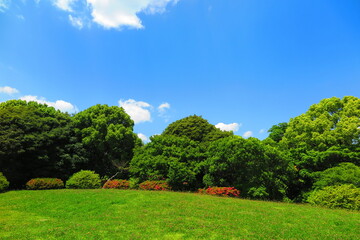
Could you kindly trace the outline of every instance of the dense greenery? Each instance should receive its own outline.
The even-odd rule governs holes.
[[[356,188],[353,184],[345,184],[343,185],[333,186],[329,186],[322,189],[313,191],[309,196],[307,200],[309,203],[321,206],[332,208],[343,208],[355,210],[360,210],[360,188]]]
[[[12,191],[2,194],[0,198],[0,240],[49,239],[73,240],[78,239],[195,239],[214,239],[218,240],[227,239],[339,239],[343,240],[358,239],[360,234],[359,223],[359,212],[344,210],[335,210],[304,205],[274,202],[254,201],[197,194],[156,191],[138,191],[124,190],[99,189],[95,190],[55,190],[33,191]]]
[[[237,136],[216,140],[210,144],[207,153],[207,158],[204,163],[205,169],[204,184],[207,186],[231,186],[240,190],[242,196],[246,197],[266,199],[276,199],[281,200],[286,197],[288,179],[292,174],[292,168],[288,160],[286,155],[275,148],[264,144],[259,140],[254,138],[244,139]]]
[[[269,137],[263,141],[253,138],[245,139],[230,132],[222,131],[200,116],[192,115],[171,123],[161,135],[151,137],[150,142],[144,145],[133,131],[134,123],[122,108],[103,105],[96,105],[72,116],[41,104],[16,100],[0,103],[0,169],[9,180],[11,188],[23,188],[26,182],[32,178],[59,178],[65,181],[74,173],[83,169],[94,171],[105,181],[114,174],[121,179],[128,179],[130,187],[146,181],[165,181],[172,190],[193,191],[210,187],[234,187],[240,191],[242,197],[261,199],[270,199],[292,201],[306,201],[310,195],[329,186],[336,186],[344,184],[353,184],[359,188],[360,146],[360,98],[348,96],[341,99],[335,97],[323,100],[311,106],[307,112],[285,122],[272,126],[269,130]]]
[[[82,148],[76,142],[74,138],[74,130],[72,127],[71,117],[67,114],[55,110],[54,108],[34,102],[27,102],[19,100],[12,100],[0,104],[0,169],[8,179],[12,187],[18,188],[24,186],[26,182],[32,178],[41,177],[48,177],[67,178],[70,172],[75,168],[75,164],[84,160]]]
[[[82,171],[76,173],[70,177],[68,181],[66,181],[66,188],[73,189],[93,189],[100,188],[101,184],[101,180],[99,174],[97,174],[93,171],[86,170],[82,170]]]
[[[0,192],[2,192],[6,190],[9,186],[9,183],[6,178],[2,173],[1,171],[0,174]]]
[[[119,171],[126,177],[128,165],[133,155],[133,150],[136,145],[141,145],[141,141],[133,131],[133,127],[134,123],[122,108],[104,105],[96,105],[79,113],[74,116],[74,124],[76,133],[85,150],[85,154],[87,161],[85,166],[82,166],[83,169],[91,169],[102,175],[111,175]]]

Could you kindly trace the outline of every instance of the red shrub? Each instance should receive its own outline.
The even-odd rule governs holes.
[[[164,191],[169,190],[171,189],[169,185],[164,181],[145,181],[139,185],[139,188],[143,190],[151,190]]]
[[[111,180],[105,183],[103,187],[103,188],[108,189],[128,189],[130,185],[130,182],[128,180],[116,179],[115,180]]]
[[[208,187],[210,188],[206,189],[206,194],[213,195],[224,196],[235,197],[239,197],[241,192],[233,187]]]
[[[62,180],[61,179],[53,178],[37,178],[29,180],[26,184],[26,188],[29,190],[34,190],[53,189],[57,189],[64,188],[64,184]]]

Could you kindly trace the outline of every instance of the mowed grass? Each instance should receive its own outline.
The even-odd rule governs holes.
[[[218,197],[188,193],[139,191],[131,190],[57,190],[35,191],[12,191],[0,194],[0,239],[360,239],[360,212],[343,210],[334,210],[303,205],[257,201]]]

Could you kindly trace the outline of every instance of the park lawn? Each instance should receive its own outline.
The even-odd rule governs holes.
[[[99,190],[53,190],[31,191],[11,191],[0,194],[0,239],[169,239],[360,239],[360,213],[356,211],[340,210],[335,210],[305,205],[237,199],[188,193],[98,189]]]

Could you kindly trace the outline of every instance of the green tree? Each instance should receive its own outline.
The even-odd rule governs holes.
[[[131,162],[131,166],[130,170],[133,178],[134,178],[141,182],[147,180],[165,180],[165,178],[174,190],[187,190],[194,189],[202,186],[202,173],[201,164],[204,159],[204,150],[200,147],[198,143],[185,137],[181,137],[168,135],[160,135],[151,137],[151,142],[140,148],[136,152]]]
[[[121,107],[102,105],[98,104],[78,113],[74,117],[74,122],[76,134],[86,150],[86,155],[88,162],[81,167],[84,169],[94,170],[101,175],[110,175],[120,171],[122,173],[118,176],[127,177],[129,163],[133,155],[133,151],[136,146],[142,144],[141,141],[133,131],[133,127],[134,123]]]
[[[360,147],[360,99],[352,96],[347,96],[342,99],[334,97],[322,100],[320,103],[312,105],[307,112],[295,118],[291,119],[281,142],[286,146],[290,148],[302,148],[308,150],[313,150],[324,151],[331,147],[335,146],[343,148],[348,148],[352,150]]]
[[[0,104],[0,168],[10,181],[11,187],[20,188],[30,179],[40,177],[48,177],[67,178],[75,169],[77,163],[81,163],[84,159],[81,155],[83,152],[82,146],[76,140],[72,127],[71,117],[69,115],[56,110],[52,107],[34,102],[27,102],[19,100],[11,100]]]
[[[285,133],[288,126],[288,123],[284,122],[276,125],[274,125],[268,130],[269,134],[268,138],[269,138],[275,141],[276,142],[280,142],[282,139]]]
[[[181,137],[186,137],[194,141],[201,142],[207,142],[234,135],[232,132],[223,131],[217,128],[206,120],[201,117],[202,116],[192,115],[176,121],[172,123],[164,130],[163,135],[171,135]]]
[[[207,153],[208,157],[204,164],[205,170],[204,182],[206,186],[230,187],[234,187],[240,190],[242,196],[246,197],[268,199],[276,199],[280,200],[286,197],[287,187],[287,183],[294,171],[289,162],[286,154],[283,153],[271,146],[263,144],[260,140],[254,138],[244,139],[238,136],[234,136],[215,141],[210,144]]]

